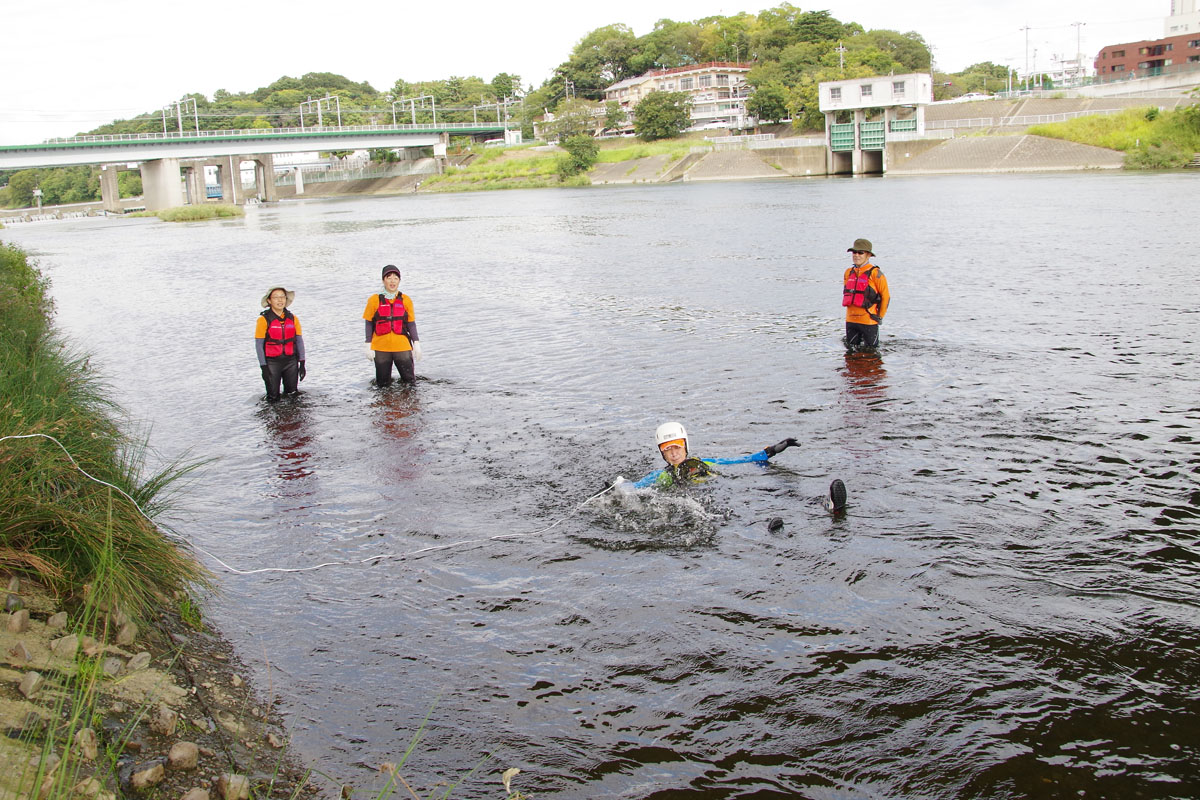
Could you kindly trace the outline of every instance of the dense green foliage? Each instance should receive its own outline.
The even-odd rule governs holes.
[[[1157,107],[1129,109],[1119,114],[1087,116],[1063,122],[1032,126],[1028,133],[1118,150],[1125,153],[1125,167],[1137,169],[1177,168],[1186,165],[1200,149],[1200,104],[1193,104],[1181,109],[1160,113]]]
[[[42,193],[42,205],[47,206],[98,201],[101,197],[100,186],[100,169],[96,166],[76,166],[74,167],[25,169],[9,173],[6,187],[0,188],[0,206],[12,208],[27,208],[36,204],[33,190],[41,188]],[[140,173],[123,171],[118,174],[118,187],[121,198],[139,195],[142,190]]]
[[[557,171],[561,180],[565,181],[577,175],[590,169],[597,161],[599,149],[598,143],[592,136],[585,134],[580,134],[562,140],[561,145],[566,153],[559,158]]]
[[[634,132],[645,141],[652,141],[677,136],[690,125],[690,97],[684,92],[653,92],[642,99],[634,109]]]
[[[0,442],[0,568],[34,575],[59,592],[76,591],[104,573],[105,583],[128,611],[139,614],[156,605],[160,596],[205,580],[205,570],[171,541],[121,493],[126,492],[151,518],[164,509],[164,493],[186,469],[174,464],[160,473],[143,476],[145,447],[122,432],[114,420],[118,410],[105,397],[86,356],[72,353],[56,338],[49,322],[51,307],[46,282],[20,249],[0,244],[0,438],[43,434],[59,440],[68,454],[47,438],[7,438]],[[85,477],[70,459],[93,476],[118,488],[119,492]]]

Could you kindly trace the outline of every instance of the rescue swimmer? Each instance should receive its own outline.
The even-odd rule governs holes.
[[[771,458],[789,448],[799,444],[796,439],[790,437],[750,455],[735,458],[705,459],[691,456],[688,450],[688,436],[683,424],[672,421],[663,423],[656,429],[655,440],[660,454],[668,466],[650,473],[632,484],[633,488],[665,488],[702,483],[719,474],[713,467],[717,465],[729,465],[747,463],[765,463]],[[838,478],[831,483],[829,496],[825,500],[826,509],[840,511],[846,507],[847,495],[844,483]]]
[[[397,266],[389,264],[383,267],[381,277],[384,291],[369,296],[364,312],[367,357],[374,362],[377,386],[383,387],[392,384],[392,367],[394,363],[402,383],[415,384],[415,362],[420,360],[421,352],[411,297],[399,292],[401,274]]]
[[[864,238],[858,238],[847,251],[852,255],[852,266],[844,271],[842,305],[846,309],[845,344],[848,349],[873,348],[878,346],[879,328],[890,303],[890,294],[887,281],[879,267],[869,262],[874,256],[872,243]]]
[[[280,286],[274,286],[262,297],[261,304],[265,310],[257,317],[255,332],[255,347],[268,402],[278,401],[282,394],[291,395],[297,393],[298,381],[306,378],[305,349],[300,322],[288,307],[294,301],[295,293]]]

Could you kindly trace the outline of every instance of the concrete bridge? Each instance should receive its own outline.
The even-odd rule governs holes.
[[[19,169],[100,164],[101,168],[101,191],[105,210],[120,213],[117,172],[139,163],[146,206],[150,211],[206,201],[204,166],[215,166],[224,199],[239,205],[247,200],[240,181],[241,163],[249,160],[255,164],[255,189],[252,195],[263,201],[275,200],[273,154],[295,152],[426,147],[444,150],[451,134],[476,137],[506,135],[506,126],[499,122],[476,122],[468,123],[411,124],[231,130],[217,130],[90,136],[48,140],[38,144],[0,146],[0,169]]]

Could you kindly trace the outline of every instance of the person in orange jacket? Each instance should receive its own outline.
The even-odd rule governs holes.
[[[888,309],[890,296],[887,280],[878,266],[869,262],[874,256],[872,243],[864,238],[857,238],[847,252],[851,253],[853,266],[845,270],[843,280],[843,297],[842,304],[846,309],[846,325],[845,344],[848,349],[873,348],[878,345],[878,330]]]
[[[397,267],[389,264],[382,269],[383,292],[371,295],[368,299],[363,315],[368,359],[374,361],[377,387],[392,384],[392,366],[395,365],[402,381],[409,384],[415,383],[415,362],[420,360],[421,354],[412,301],[410,297],[398,291],[402,273]]]
[[[262,298],[261,305],[265,310],[256,318],[255,345],[262,378],[266,389],[267,400],[273,402],[281,398],[281,394],[292,395],[297,393],[297,383],[306,377],[304,340],[300,323],[288,307],[294,301],[295,293],[280,286],[272,286]]]

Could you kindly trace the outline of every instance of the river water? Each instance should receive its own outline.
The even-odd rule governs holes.
[[[378,788],[377,765],[397,761],[427,718],[402,774],[416,788],[456,782],[490,753],[452,796],[501,798],[500,770],[520,767],[514,787],[536,798],[721,798],[1194,797],[1200,794],[1199,604],[1200,320],[1189,280],[1198,176],[1119,173],[828,179],[308,201],[248,208],[245,219],[188,224],[98,219],[16,226],[0,235],[32,251],[53,283],[60,329],[85,346],[159,459],[208,459],[169,517],[221,578],[207,618],[233,641],[263,693],[278,697],[300,755],[337,782]],[[425,355],[415,390],[376,390],[362,344],[362,309],[385,263],[398,263],[415,305]],[[596,495],[618,475],[636,479],[658,465],[652,430],[669,418],[689,427],[693,454],[736,457],[793,435],[802,442],[765,466],[741,465],[686,495]],[[261,295],[276,280],[292,289],[310,355],[300,400],[266,405],[250,338]],[[844,355],[839,284],[850,241],[871,238],[894,295],[878,357]],[[819,502],[833,476],[846,480],[852,506],[834,517]],[[241,571],[340,564],[302,572],[231,573],[208,554]]]

